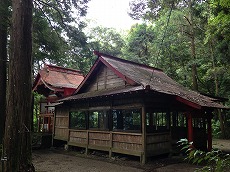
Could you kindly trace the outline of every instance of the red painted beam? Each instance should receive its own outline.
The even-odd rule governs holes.
[[[182,103],[187,105],[196,109],[201,109],[201,106],[197,104],[185,99],[178,96],[176,96],[176,100]]]
[[[65,97],[68,96],[72,95],[76,90],[77,89],[71,88],[64,88],[64,95]]]

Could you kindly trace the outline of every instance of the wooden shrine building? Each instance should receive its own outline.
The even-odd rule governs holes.
[[[36,76],[32,90],[37,92],[42,95],[46,98],[40,101],[39,119],[38,126],[38,131],[52,133],[53,131],[53,120],[55,108],[56,103],[53,103],[59,99],[69,96],[74,93],[84,78],[80,71],[78,70],[71,69],[45,64],[43,68],[39,71],[37,76]]]
[[[97,52],[94,52],[98,57],[88,74],[72,96],[59,100],[63,103],[56,107],[55,122],[54,139],[66,141],[68,145],[81,147],[85,148],[87,153],[89,149],[108,151],[110,156],[114,153],[119,153],[139,156],[142,163],[146,162],[147,157],[168,153],[170,152],[172,143],[177,141],[182,138],[188,138],[188,140],[194,142],[194,146],[201,149],[210,150],[212,145],[211,121],[213,114],[213,110],[217,108],[226,108],[218,103],[216,99],[206,96],[194,91],[189,90],[176,82],[166,75],[162,70]]]

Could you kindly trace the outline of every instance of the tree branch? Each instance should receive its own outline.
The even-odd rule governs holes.
[[[40,6],[40,4],[39,4],[35,1],[34,0],[35,5],[36,3],[38,7],[42,13],[46,18],[48,22],[53,29],[53,30],[57,35],[59,39],[65,43],[68,43],[62,39],[60,35],[56,30],[49,18],[44,11]]]
[[[54,9],[57,11],[60,17],[62,25],[65,27],[66,27],[66,25],[63,18],[62,14],[58,8],[52,5],[41,0],[36,0],[39,2]],[[40,7],[40,9],[41,9],[41,8]]]
[[[186,19],[189,24],[190,26],[191,24],[191,23],[187,17],[185,16],[183,17]]]

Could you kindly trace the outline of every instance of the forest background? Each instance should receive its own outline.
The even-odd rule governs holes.
[[[120,32],[113,28],[109,28],[101,26],[90,27],[90,21],[84,21],[87,10],[87,3],[82,7],[83,11],[79,13],[75,19],[70,14],[66,14],[63,10],[54,7],[55,2],[51,11],[51,5],[43,4],[35,4],[35,8],[36,12],[34,16],[33,29],[34,34],[33,47],[34,70],[35,74],[41,68],[41,64],[48,63],[81,70],[86,75],[96,58],[93,54],[93,50],[97,50],[111,55],[146,64],[155,67],[163,69],[165,73],[186,87],[210,95],[219,97],[230,98],[230,76],[230,2],[227,0],[158,0],[154,1],[150,0],[135,0],[130,2],[129,14],[131,18],[143,21],[135,24],[126,32]],[[230,117],[228,111],[218,111],[214,117],[213,124],[213,132],[215,137],[224,138],[230,138]],[[228,100],[225,105],[230,105]],[[36,102],[39,100],[37,96]]]
[[[134,19],[139,19],[143,22],[134,25],[126,32],[120,32],[112,28],[97,26],[89,29],[90,22],[85,21],[84,17],[87,12],[87,4],[90,0],[78,0],[74,1],[68,0],[33,0],[32,25],[32,69],[33,77],[35,77],[42,64],[47,63],[75,69],[79,69],[86,75],[96,58],[93,54],[93,50],[97,50],[111,55],[146,64],[155,67],[163,69],[166,74],[186,87],[212,96],[230,98],[230,9],[230,0],[130,0],[129,16]],[[12,10],[11,0],[0,0],[0,111],[0,140],[2,140],[4,128],[6,105],[8,79],[8,66],[11,56]],[[226,138],[230,138],[230,111],[218,111],[214,117],[213,122],[213,132],[215,137]],[[35,112],[37,108],[37,103],[40,99],[40,95],[34,94]],[[227,100],[226,105],[230,104]]]

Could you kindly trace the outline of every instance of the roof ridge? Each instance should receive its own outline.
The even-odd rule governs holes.
[[[59,66],[47,64],[43,64],[45,65],[44,68],[46,67],[47,69],[55,71],[63,72],[64,74],[64,72],[69,73],[67,72],[74,74],[83,75],[80,70],[73,69],[71,68],[67,68]]]
[[[110,55],[103,53],[102,53],[98,51],[94,51],[94,54],[101,57],[104,56],[115,60],[123,62],[132,64],[143,67],[153,70],[157,70],[163,72],[163,70],[158,68],[154,67],[144,64],[139,63],[124,59]]]

